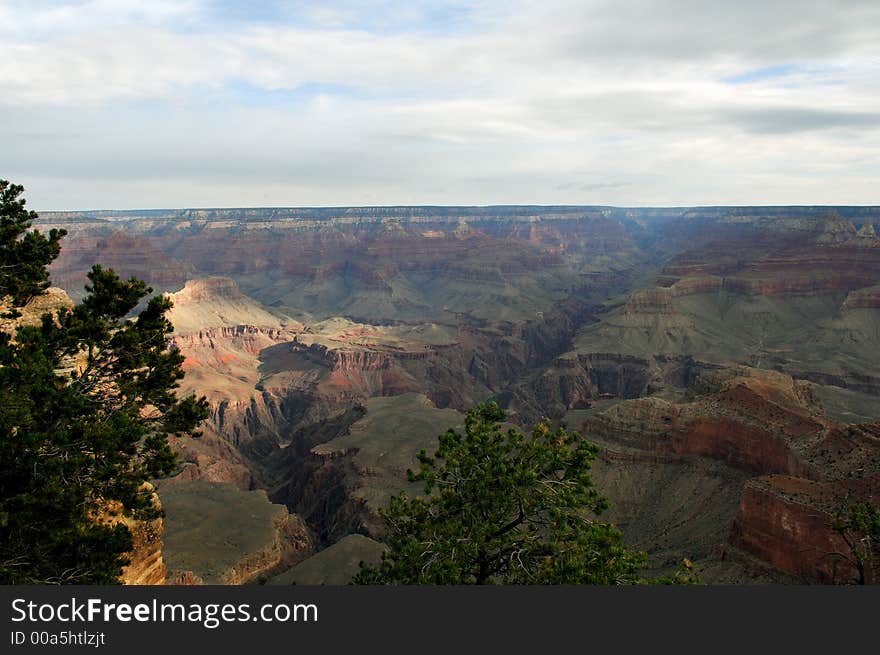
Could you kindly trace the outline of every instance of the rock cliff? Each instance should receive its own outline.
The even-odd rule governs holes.
[[[289,513],[284,506],[270,503],[264,490],[243,492],[230,484],[195,481],[169,485],[160,483],[158,489],[167,515],[164,538],[164,557],[171,574],[171,580],[178,583],[202,581],[206,584],[243,584],[286,570],[308,556],[313,550],[311,535],[299,517]]]
[[[163,557],[163,539],[164,522],[161,517],[150,521],[134,521],[123,518],[118,519],[125,523],[131,532],[133,543],[133,549],[129,556],[129,564],[123,568],[120,580],[123,585],[164,585],[168,572]],[[154,504],[161,508],[158,496],[153,492]],[[147,486],[152,492],[152,485]]]
[[[878,207],[725,207],[641,209],[598,207],[374,208],[195,210],[45,214],[40,227],[67,227],[67,254],[52,267],[56,283],[73,288],[95,260],[144,277],[159,290],[174,291],[173,344],[186,356],[182,391],[208,395],[212,411],[200,440],[174,440],[182,466],[163,488],[169,495],[215,482],[241,493],[261,489],[304,521],[315,548],[332,547],[353,532],[377,534],[376,506],[404,483],[400,474],[417,444],[429,444],[453,414],[487,398],[499,401],[520,426],[546,419],[584,430],[603,447],[594,478],[613,503],[610,515],[631,539],[649,550],[656,570],[691,556],[713,581],[842,581],[852,573],[817,556],[840,546],[828,526],[842,489],[852,498],[874,498],[875,429],[843,425],[842,420],[880,420],[880,245],[874,227],[880,217]],[[281,567],[275,536],[263,520],[259,545],[215,558],[226,563],[212,570],[175,564],[170,579],[181,582],[253,579]],[[810,547],[795,554],[798,539]]]
[[[692,385],[692,400],[675,403],[654,397],[619,402],[606,409],[585,414],[571,413],[576,425],[604,447],[597,477],[612,500],[612,510],[627,535],[648,547],[658,567],[680,555],[714,560],[738,548],[777,570],[810,582],[839,582],[852,580],[852,570],[843,563],[844,544],[833,528],[833,519],[848,500],[877,499],[880,480],[880,428],[875,424],[844,426],[833,424],[824,413],[813,386],[780,373],[753,369],[707,372]],[[675,495],[684,483],[699,494],[686,499],[687,523],[675,519],[683,511]],[[666,475],[667,498],[654,495],[657,485],[639,486]],[[633,470],[641,471],[639,483],[632,481]],[[676,529],[683,524],[690,527],[676,537]],[[727,479],[723,494],[716,485]]]

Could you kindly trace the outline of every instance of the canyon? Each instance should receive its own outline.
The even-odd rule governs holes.
[[[880,276],[880,207],[753,207],[647,208],[506,206],[171,210],[43,213],[34,226],[68,230],[51,281],[76,300],[93,262],[142,279],[173,300],[171,345],[185,355],[182,392],[207,396],[211,413],[199,439],[175,439],[178,472],[154,485],[167,517],[145,541],[141,580],[214,583],[346,582],[359,558],[374,561],[382,551],[380,509],[391,494],[411,489],[405,475],[420,448],[430,449],[439,433],[462,424],[464,411],[478,402],[495,399],[521,428],[542,421],[580,431],[601,447],[593,478],[612,505],[607,515],[633,545],[648,551],[651,573],[668,573],[687,557],[706,583],[848,583],[855,577],[834,518],[849,502],[880,502]]]

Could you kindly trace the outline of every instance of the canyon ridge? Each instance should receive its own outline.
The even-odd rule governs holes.
[[[346,583],[361,562],[381,558],[382,508],[392,494],[410,488],[405,472],[445,429],[460,426],[469,406],[495,399],[521,428],[541,421],[579,431],[601,448],[593,479],[612,505],[608,515],[632,545],[648,552],[651,572],[668,574],[687,558],[703,582],[849,583],[857,576],[834,518],[848,504],[880,500],[880,207],[737,207],[651,208],[503,206],[499,207],[383,207],[44,212],[33,226],[69,231],[51,271],[55,293],[79,299],[93,262],[142,279],[174,301],[172,344],[185,356],[182,392],[208,396],[211,411],[200,438],[173,441],[180,460],[174,476],[153,483],[166,517],[135,531],[137,551],[124,579],[138,583]]]

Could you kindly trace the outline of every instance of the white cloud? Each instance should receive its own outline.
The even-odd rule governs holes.
[[[82,188],[101,189],[91,207],[267,204],[530,203],[697,204],[874,203],[875,154],[880,138],[880,6],[875,2],[641,2],[559,2],[476,3],[445,16],[442,3],[399,4],[376,1],[365,7],[349,2],[290,10],[277,20],[229,21],[212,3],[96,0],[83,3],[0,3],[0,135],[7,147],[0,154],[0,175],[28,184],[31,204],[45,209],[83,206]],[[748,81],[748,72],[775,65],[790,73]]]

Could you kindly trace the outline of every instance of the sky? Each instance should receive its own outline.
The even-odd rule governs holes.
[[[559,204],[659,206],[783,204],[880,204],[880,3],[876,0],[580,0],[439,1],[237,2],[230,0],[0,0],[0,177],[25,185],[29,207],[40,210],[272,206]]]

